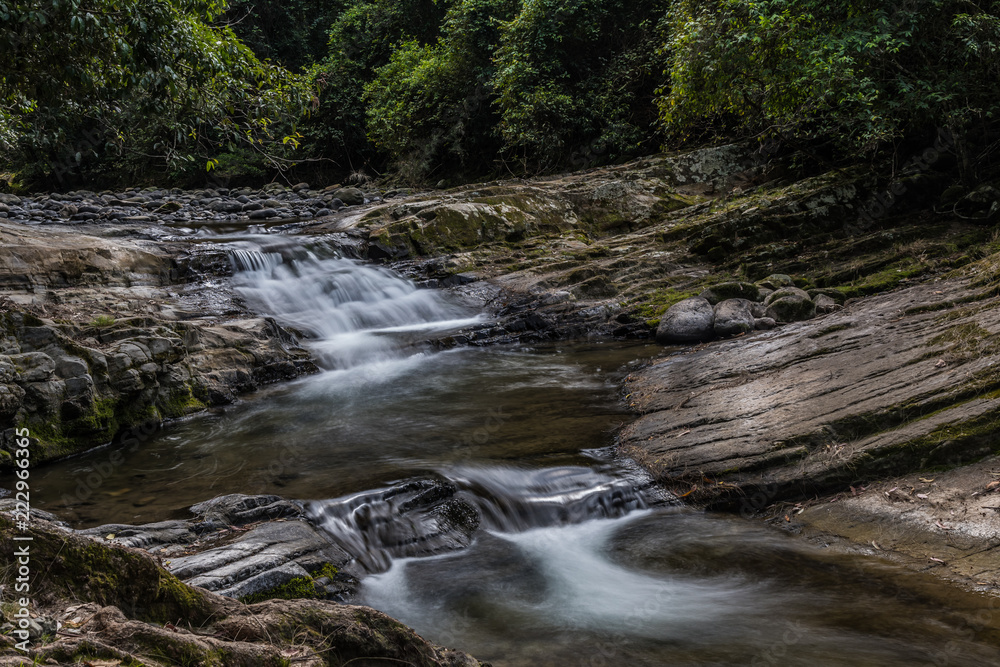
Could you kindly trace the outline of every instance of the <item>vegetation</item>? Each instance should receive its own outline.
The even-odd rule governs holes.
[[[959,0],[910,0],[890,6],[868,0],[439,0],[291,0],[0,0],[0,170],[6,183],[187,179],[267,178],[280,171],[331,176],[393,174],[405,181],[467,180],[499,173],[521,174],[591,166],[690,142],[758,138],[825,164],[905,158],[931,147],[941,128],[949,128],[955,162],[968,182],[992,179],[998,140],[996,80],[1000,80],[1000,3]]]

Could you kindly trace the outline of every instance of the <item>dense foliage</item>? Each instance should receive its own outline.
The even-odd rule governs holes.
[[[890,5],[869,0],[338,0],[95,0],[0,0],[0,165],[31,178],[84,168],[89,178],[114,173],[184,176],[207,167],[263,176],[300,160],[300,173],[342,178],[350,172],[387,173],[412,181],[471,179],[497,173],[529,173],[590,166],[693,141],[769,137],[830,162],[891,154],[909,141],[917,148],[943,126],[955,130],[980,148],[967,156],[975,164],[991,161],[1000,102],[1000,3],[965,0],[908,0]]]
[[[966,131],[991,125],[1000,110],[1000,3],[977,3],[964,0],[910,0],[896,4],[868,0],[764,0],[680,0],[671,5],[664,48],[670,55],[670,81],[660,101],[661,118],[673,137],[696,136],[706,131],[774,134],[789,140],[827,146],[835,155],[869,154],[913,135],[925,135],[943,126]]]
[[[203,172],[222,155],[243,151],[262,163],[281,164],[277,153],[312,96],[306,80],[258,59],[227,27],[211,24],[225,9],[225,3],[213,0],[0,0],[0,115],[4,163],[21,166],[31,178],[62,183],[87,166],[178,174],[194,168]]]

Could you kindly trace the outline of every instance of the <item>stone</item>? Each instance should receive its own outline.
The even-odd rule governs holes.
[[[761,300],[760,293],[760,287],[751,283],[734,281],[715,285],[703,291],[699,296],[707,299],[713,306],[728,299],[743,299],[756,302]]]
[[[767,307],[766,316],[771,318],[778,322],[794,322],[810,319],[816,315],[816,305],[803,290],[793,287],[786,287],[776,291],[767,297],[766,302]]]
[[[359,205],[364,203],[364,195],[363,191],[357,188],[341,188],[332,192],[333,197],[340,200],[344,205]]]
[[[23,382],[39,382],[46,381],[53,377],[56,369],[55,363],[51,357],[41,352],[30,352],[22,354],[12,355],[8,358],[17,370]]]
[[[55,368],[57,374],[63,378],[73,378],[82,376],[89,373],[89,369],[86,363],[80,358],[68,356],[58,357]]]
[[[714,335],[714,309],[708,300],[702,297],[692,297],[681,301],[671,306],[663,316],[656,330],[656,341],[661,344],[700,342],[711,340]]]
[[[794,281],[790,276],[783,274],[772,274],[763,280],[758,282],[758,286],[773,290],[780,290],[781,288],[794,286]]]
[[[776,327],[777,323],[773,318],[767,317],[759,317],[754,319],[754,326],[756,330],[770,330]]]
[[[831,297],[825,294],[818,294],[813,299],[818,313],[830,313],[840,308],[836,301]]]
[[[735,298],[722,301],[714,307],[714,333],[720,337],[728,337],[751,332],[755,329],[755,321],[751,309],[751,302],[746,299]]]
[[[276,210],[270,208],[266,208],[261,210],[251,211],[248,216],[250,220],[257,220],[273,218],[279,216]]]

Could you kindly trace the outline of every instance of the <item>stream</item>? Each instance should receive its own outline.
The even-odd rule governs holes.
[[[439,350],[423,342],[486,320],[474,307],[447,293],[418,288],[389,270],[340,257],[334,248],[276,236],[231,234],[216,239],[228,244],[236,273],[232,282],[253,309],[307,334],[323,372],[259,392],[234,405],[175,422],[132,451],[123,451],[124,463],[108,471],[106,449],[34,470],[32,499],[79,527],[117,522],[142,523],[187,516],[187,506],[226,493],[270,493],[306,500],[311,517],[336,540],[363,552],[364,577],[358,599],[401,620],[435,643],[459,648],[496,665],[888,665],[999,664],[1000,612],[986,609],[984,599],[876,559],[833,553],[743,518],[694,512],[671,499],[630,462],[616,460],[611,449],[615,430],[628,417],[619,401],[618,384],[625,374],[663,351],[657,346],[596,341],[545,345]],[[416,556],[385,546],[382,533],[365,528],[381,510],[372,492],[405,480],[431,478],[453,484],[482,518],[469,547]],[[66,505],[59,500],[95,471],[106,479],[85,504]]]

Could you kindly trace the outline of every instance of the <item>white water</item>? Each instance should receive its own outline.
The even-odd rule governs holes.
[[[419,343],[426,337],[480,322],[481,318],[465,307],[449,301],[441,292],[421,289],[392,271],[356,260],[335,256],[322,256],[282,237],[267,236],[233,243],[231,254],[237,288],[256,312],[273,316],[281,323],[299,330],[311,336],[310,346],[325,368],[341,370],[369,366],[377,367],[420,353]]]

